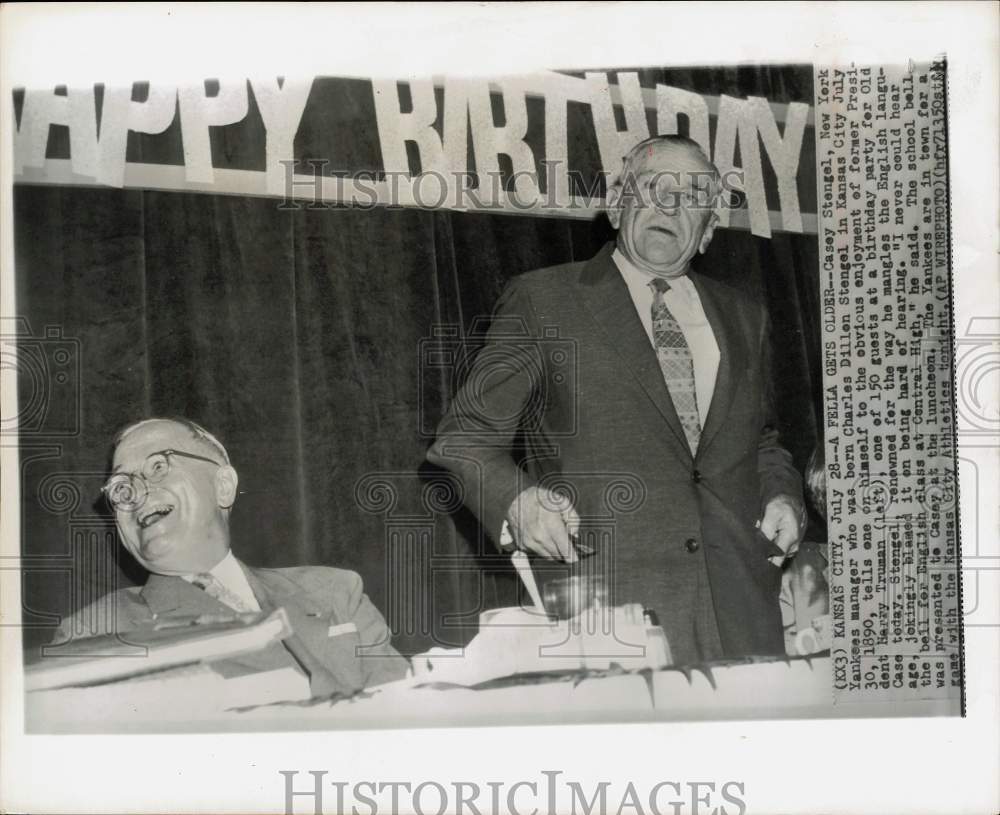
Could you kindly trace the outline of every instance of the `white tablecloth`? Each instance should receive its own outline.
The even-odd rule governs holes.
[[[114,704],[115,695],[96,689],[71,689],[26,695],[26,726],[29,732],[183,732],[245,730],[291,730],[599,722],[815,717],[837,715],[832,705],[830,659],[819,659],[714,667],[711,680],[699,669],[686,674],[676,670],[579,678],[478,689],[455,687],[414,687],[405,681],[373,689],[361,697],[334,703],[273,705],[241,710],[226,710],[216,699],[209,704],[192,677],[187,697],[191,704],[150,704],[149,697],[129,704]]]

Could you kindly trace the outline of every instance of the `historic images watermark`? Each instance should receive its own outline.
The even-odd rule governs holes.
[[[743,815],[747,811],[746,784],[743,780],[695,781],[662,780],[648,787],[628,781],[584,781],[567,778],[561,770],[541,770],[538,776],[514,781],[489,781],[485,782],[424,780],[419,782],[374,780],[346,781],[331,777],[328,770],[278,770],[282,777],[284,814],[309,813],[320,815],[327,812],[373,815],[380,813],[414,812],[418,815],[478,815],[507,812],[511,815],[556,815],[560,813],[590,815],[627,810],[640,815]]]
[[[745,206],[744,173],[740,168],[721,173],[705,170],[693,170],[689,172],[661,171],[641,175],[603,171],[587,173],[574,169],[565,169],[559,161],[543,160],[545,192],[540,191],[539,174],[522,170],[510,173],[457,171],[443,173],[433,169],[415,174],[401,171],[347,171],[331,169],[329,159],[311,158],[303,161],[281,160],[285,170],[284,197],[277,206],[281,210],[330,210],[346,206],[364,211],[377,207],[526,212],[564,217],[577,211],[586,211],[603,204],[606,192],[616,186],[621,199],[629,199],[635,207],[650,206],[670,212],[679,209],[735,210]],[[554,178],[557,172],[564,173],[576,194],[565,201]],[[296,175],[295,168],[303,164],[312,169],[312,176]],[[520,182],[530,180],[527,190]]]

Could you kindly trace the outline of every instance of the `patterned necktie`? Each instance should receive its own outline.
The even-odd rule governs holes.
[[[199,573],[192,578],[192,584],[202,589],[210,596],[238,612],[251,612],[255,610],[240,597],[228,589],[211,573]]]
[[[690,348],[678,323],[666,305],[662,295],[671,288],[668,282],[661,278],[655,278],[649,283],[654,295],[652,306],[652,322],[655,347],[660,367],[682,426],[692,454],[696,454],[701,431],[696,395],[693,359]]]

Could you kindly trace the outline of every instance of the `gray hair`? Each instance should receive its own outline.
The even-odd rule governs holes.
[[[622,164],[617,174],[609,180],[609,187],[622,184],[629,167],[644,150],[655,145],[665,145],[683,148],[688,150],[704,162],[713,175],[716,196],[722,189],[722,180],[719,171],[698,142],[686,136],[672,134],[670,135],[657,135],[638,142],[622,159]]]
[[[156,422],[169,422],[185,428],[190,432],[193,439],[210,448],[219,455],[225,465],[230,465],[229,455],[222,443],[212,434],[200,425],[186,418],[178,416],[162,416],[143,419],[132,422],[119,431],[114,440],[113,446],[115,450],[124,440],[128,436],[140,428]]]

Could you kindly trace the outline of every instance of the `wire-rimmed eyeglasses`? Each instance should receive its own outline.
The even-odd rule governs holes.
[[[112,476],[101,489],[114,511],[132,512],[141,507],[148,495],[149,485],[161,482],[170,471],[172,456],[178,456],[213,464],[220,467],[224,465],[210,458],[173,449],[168,449],[151,453],[146,459],[140,472],[134,473],[119,473]]]

